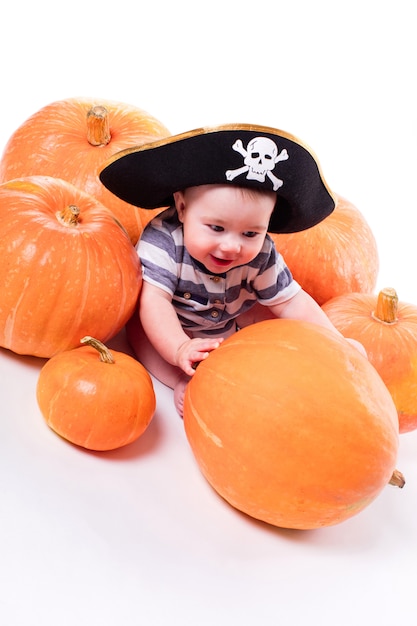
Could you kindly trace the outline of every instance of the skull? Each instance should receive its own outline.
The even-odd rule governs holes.
[[[261,182],[265,182],[265,177],[268,171],[272,171],[275,168],[278,151],[276,144],[271,139],[264,137],[256,137],[247,144],[247,154],[244,160],[245,165],[249,167],[247,179],[257,180]]]

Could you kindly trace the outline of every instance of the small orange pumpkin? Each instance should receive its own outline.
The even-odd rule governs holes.
[[[379,269],[379,257],[375,238],[369,225],[362,214],[351,202],[334,193],[337,200],[335,210],[324,220],[312,228],[301,232],[286,234],[271,234],[279,251],[283,256],[294,277],[309,294],[321,305],[329,299],[349,292],[372,292],[375,287]]]
[[[10,181],[0,186],[0,345],[17,353],[49,358],[57,352],[78,346],[81,338],[89,332],[105,342],[118,333],[133,313],[141,286],[141,268],[136,252],[129,238],[111,212],[93,198],[63,180],[49,177],[35,176]]]
[[[367,351],[368,357],[388,387],[398,411],[400,434],[417,429],[417,306],[399,301],[395,289],[385,288],[377,294],[347,294],[333,299],[324,304],[322,308],[336,327],[342,334],[359,340]]]
[[[34,175],[46,175],[66,180],[87,193],[95,197],[115,214],[127,231],[133,244],[137,242],[144,226],[158,211],[143,210],[127,203],[110,193],[99,180],[98,175],[104,162],[120,150],[165,137],[170,134],[164,125],[148,113],[134,106],[112,100],[83,98],[69,98],[51,103],[33,114],[14,132],[7,142],[0,164],[0,183],[11,179]]]
[[[262,322],[245,328],[226,340],[199,365],[185,392],[184,424],[188,440],[200,469],[214,489],[233,506],[253,517],[280,527],[310,529],[336,524],[358,513],[373,501],[386,484],[396,480],[395,466],[399,441],[397,413],[389,392],[374,368],[358,351],[338,335],[319,326],[299,321],[279,319]]]
[[[86,345],[56,355],[47,361],[40,372],[36,389],[38,405],[49,427],[59,435],[70,442],[91,450],[104,451],[115,449],[133,442],[142,435],[148,426],[155,412],[156,400],[151,378],[143,366],[128,354],[108,349],[104,344],[87,335],[80,342]]]

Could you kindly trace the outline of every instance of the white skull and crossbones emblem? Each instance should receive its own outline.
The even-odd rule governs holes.
[[[225,174],[228,181],[231,181],[238,176],[247,172],[247,180],[256,180],[260,182],[265,182],[266,175],[273,184],[273,190],[275,191],[283,185],[283,181],[275,176],[272,172],[276,164],[280,161],[287,160],[289,156],[285,148],[278,155],[278,148],[274,141],[266,137],[256,137],[249,141],[246,150],[241,140],[237,139],[231,148],[240,153],[244,158],[244,166],[234,170],[227,170]]]

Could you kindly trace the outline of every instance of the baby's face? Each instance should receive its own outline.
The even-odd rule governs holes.
[[[267,232],[269,221],[276,199],[275,194],[263,194],[245,190],[229,185],[206,185],[190,188],[183,192],[176,192],[175,197],[176,208],[184,229],[184,243],[191,256],[204,265],[208,271],[216,274],[225,272],[235,267],[249,263],[260,252]]]

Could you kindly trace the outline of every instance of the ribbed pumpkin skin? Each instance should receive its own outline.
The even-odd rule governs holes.
[[[397,313],[398,320],[393,323],[386,323],[379,321],[373,316],[377,303],[377,295],[371,294],[347,294],[331,300],[322,307],[333,323],[343,335],[357,339],[364,345],[370,361],[379,373],[389,390],[397,407],[400,433],[405,433],[417,429],[417,306],[399,301]]]
[[[143,228],[158,211],[150,211],[135,207],[121,200],[107,190],[99,180],[98,175],[105,162],[118,151],[127,148],[168,136],[170,133],[164,125],[148,113],[134,106],[112,100],[85,98],[69,98],[51,103],[33,114],[9,138],[0,162],[0,183],[16,178],[34,175],[46,175],[66,180],[87,193],[95,197],[115,214],[125,227],[134,245],[138,240]],[[87,114],[93,105],[102,105],[108,110],[111,139],[107,145],[95,146],[90,144],[87,139]]]
[[[349,201],[335,194],[337,199],[335,210],[324,220],[315,226],[302,232],[287,234],[271,234],[279,251],[283,256],[294,277],[309,294],[321,305],[331,298],[347,293],[358,292],[372,292],[375,287],[379,268],[379,259],[375,237],[361,212]]]
[[[398,419],[391,396],[375,370],[359,352],[338,336],[317,326],[291,320],[271,320],[247,327],[226,340],[199,365],[186,390],[184,420],[186,434],[200,469],[214,489],[234,507],[253,517],[280,527],[299,529],[310,529],[337,524],[358,513],[372,502],[389,481],[395,467],[398,445]]]
[[[111,364],[101,362],[96,350],[89,346],[82,346],[56,355],[47,361],[40,372],[37,387],[37,398],[40,409],[49,427],[62,437],[70,442],[91,450],[104,451],[115,449],[133,442],[143,434],[152,419],[156,403],[151,377],[140,363],[128,355],[117,351],[110,351],[115,362]]]
[[[0,185],[0,345],[17,353],[48,358],[60,351],[76,347],[84,335],[91,334],[104,342],[118,333],[132,314],[136,304],[141,284],[140,264],[135,250],[126,233],[116,221],[112,213],[94,199],[66,182],[55,178],[35,176],[16,180]],[[58,217],[58,212],[74,204],[80,209],[79,222],[76,226],[64,225]]]

